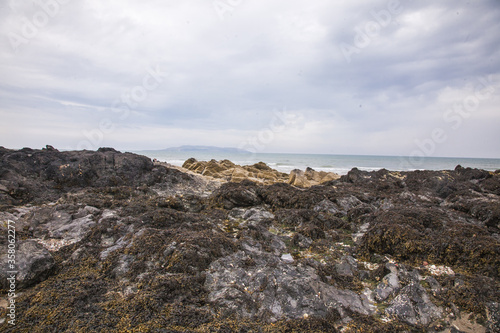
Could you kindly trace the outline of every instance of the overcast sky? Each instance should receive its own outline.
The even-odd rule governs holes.
[[[96,149],[101,146],[111,146],[121,150],[158,149],[182,145],[206,145],[238,147],[260,152],[482,157],[500,157],[500,1],[428,1],[236,0],[144,1],[50,0],[32,1],[2,0],[0,4],[0,145],[10,148],[54,146],[63,149]]]

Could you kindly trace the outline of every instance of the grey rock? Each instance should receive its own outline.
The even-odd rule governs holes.
[[[398,276],[402,284],[407,285],[413,283],[419,283],[423,279],[422,278],[419,273],[418,270],[414,269],[408,270],[404,265],[400,264],[397,268]]]
[[[417,314],[412,303],[410,299],[407,295],[398,295],[390,302],[391,306],[386,309],[386,313],[390,316],[394,317],[399,320],[414,326],[418,323]]]
[[[99,224],[100,223],[107,221],[114,221],[118,219],[119,217],[118,213],[115,211],[107,209],[105,209],[102,214],[99,220]]]
[[[52,238],[63,239],[72,243],[77,242],[84,238],[96,223],[94,219],[95,208],[89,206],[79,210],[76,214],[71,214],[63,207],[59,205],[49,206],[33,209],[27,217],[22,223],[28,225],[33,234],[37,238]]]
[[[70,221],[64,224],[52,223],[48,226],[49,236],[53,238],[60,238],[74,242],[81,241],[85,236],[96,223],[93,219],[93,215],[87,215],[87,216]]]
[[[382,281],[377,286],[375,290],[375,299],[380,302],[380,301],[384,301],[392,295],[396,294],[400,290],[401,286],[398,276],[396,272],[391,272],[384,277]]]
[[[175,241],[173,242],[167,246],[168,247],[164,250],[163,255],[166,257],[168,257],[173,254],[177,246],[177,242]]]
[[[294,261],[294,260],[291,254],[287,253],[281,256],[282,261],[286,262],[287,263],[293,263]]]
[[[205,287],[209,291],[208,301],[225,315],[237,314],[244,317],[273,322],[285,318],[302,318],[306,316],[325,316],[331,307],[348,309],[363,314],[369,314],[374,313],[365,295],[361,296],[349,290],[339,290],[321,281],[314,268],[308,265],[299,264],[295,266],[282,260],[277,255],[254,250],[250,252],[241,251],[213,262],[207,272]],[[249,261],[254,263],[250,266],[246,265]]]
[[[347,197],[336,199],[337,204],[338,204],[343,211],[347,212],[352,209],[362,204],[363,204],[363,202],[359,200],[359,199],[352,195]]]
[[[244,251],[251,253],[260,253],[262,250],[262,245],[261,243],[251,238],[247,238],[242,241],[241,246]]]
[[[123,277],[129,271],[131,263],[133,263],[135,259],[134,255],[129,255],[121,254],[116,265],[112,272],[114,276],[118,278]]]
[[[432,292],[436,293],[440,293],[442,291],[442,287],[440,283],[433,277],[431,276],[427,276],[425,279],[426,282],[430,285]]]
[[[5,192],[5,193],[9,192],[8,188],[4,185],[0,183],[0,192]]]
[[[355,259],[351,256],[344,256],[341,258],[341,262],[336,264],[335,267],[336,270],[338,275],[343,276],[347,276],[352,277],[358,272],[357,263]]]
[[[276,255],[280,255],[286,251],[287,249],[286,245],[282,239],[278,236],[270,232],[266,229],[260,226],[252,223],[246,225],[249,229],[258,232],[261,243],[260,245],[257,245],[258,242],[253,241],[251,235],[248,235],[249,231],[250,230],[245,230],[244,234],[249,236],[244,239],[247,240],[251,243],[250,247],[258,246],[259,250],[263,248],[270,252],[274,253]],[[253,252],[252,250],[249,251]]]
[[[259,222],[266,219],[274,219],[274,214],[261,207],[255,207],[245,211],[243,215],[243,219],[246,220],[253,221],[257,221]]]
[[[370,223],[368,222],[366,223],[365,223],[360,226],[359,227],[357,232],[352,235],[354,243],[360,244],[361,240],[368,230],[370,226]]]
[[[7,273],[13,271],[17,271],[16,280],[16,288],[24,288],[45,280],[49,275],[55,264],[55,262],[50,252],[37,242],[30,240],[25,241],[18,241],[15,256],[15,267],[9,266],[7,254],[0,257],[0,274],[1,284],[3,288],[7,288],[9,283],[7,279],[12,275]]]
[[[313,210],[317,212],[324,212],[329,213],[334,215],[338,214],[342,214],[341,213],[337,205],[331,201],[327,199],[324,199],[324,200],[314,207]]]
[[[412,325],[428,325],[433,321],[442,317],[443,312],[442,309],[433,304],[430,299],[424,288],[419,284],[414,283],[407,286],[402,289],[399,295],[395,297],[390,306],[386,310],[387,314],[396,318],[401,321],[405,322]]]
[[[389,210],[394,208],[395,206],[391,199],[384,199],[380,201],[379,206],[380,204],[379,208],[383,210]]]
[[[96,216],[101,212],[98,208],[90,206],[86,206],[82,208],[77,212],[77,213],[73,215],[73,219],[76,219],[84,217],[90,215]]]
[[[130,242],[130,240],[126,240],[125,237],[122,237],[118,239],[114,245],[107,248],[100,253],[100,258],[101,260],[105,260],[111,253],[115,251],[123,248],[127,246]]]

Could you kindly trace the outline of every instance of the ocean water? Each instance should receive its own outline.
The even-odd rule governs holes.
[[[334,172],[343,175],[356,166],[359,170],[374,171],[385,168],[394,171],[435,170],[452,170],[458,165],[465,167],[478,168],[493,171],[500,169],[500,159],[481,158],[415,157],[393,156],[351,155],[302,154],[258,153],[254,154],[213,152],[201,151],[178,152],[156,151],[137,151],[135,152],[161,161],[180,166],[188,159],[193,157],[201,161],[207,161],[212,159],[219,160],[227,159],[239,165],[250,165],[261,161],[279,171],[288,173],[295,168],[303,170],[309,167],[317,171],[323,171]]]

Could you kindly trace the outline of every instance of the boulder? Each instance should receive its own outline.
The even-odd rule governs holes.
[[[320,171],[316,171],[309,167],[304,171],[297,169],[291,170],[289,178],[288,183],[295,186],[302,187],[309,187],[321,184],[330,181],[335,180],[340,178],[340,175],[330,172]]]
[[[9,289],[9,281],[6,279],[12,276],[9,272],[13,271],[17,271],[16,278],[16,290],[28,287],[45,280],[50,274],[55,262],[51,254],[43,246],[32,240],[17,241],[17,249],[15,255],[15,265],[13,266],[9,263],[7,255],[0,256],[0,281],[2,289],[7,290]]]

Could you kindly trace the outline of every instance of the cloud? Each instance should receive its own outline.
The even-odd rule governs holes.
[[[433,3],[402,1],[344,2],[291,0],[263,4],[247,1],[192,1],[185,3],[166,1],[84,1],[42,0],[38,2],[4,1],[0,16],[0,74],[3,79],[0,85],[1,145],[16,147],[26,146],[41,147],[48,143],[63,148],[76,148],[81,141],[88,141],[93,146],[112,145],[120,149],[150,149],[185,144],[237,145],[267,129],[278,109],[303,114],[302,125],[277,134],[263,151],[407,155],[415,149],[415,140],[426,137],[437,127],[447,128],[449,139],[434,152],[441,155],[475,156],[480,152],[492,157],[500,157],[498,141],[490,140],[485,144],[479,137],[497,138],[496,129],[491,125],[500,123],[497,108],[500,89],[496,89],[457,130],[449,129],[455,122],[445,122],[442,115],[455,103],[460,103],[480,83],[479,79],[492,75],[491,87],[497,87],[500,77],[500,9],[496,2],[444,1]],[[348,58],[342,44],[355,48]],[[151,70],[162,74],[158,81],[151,78]],[[88,133],[96,133],[90,141]]]

